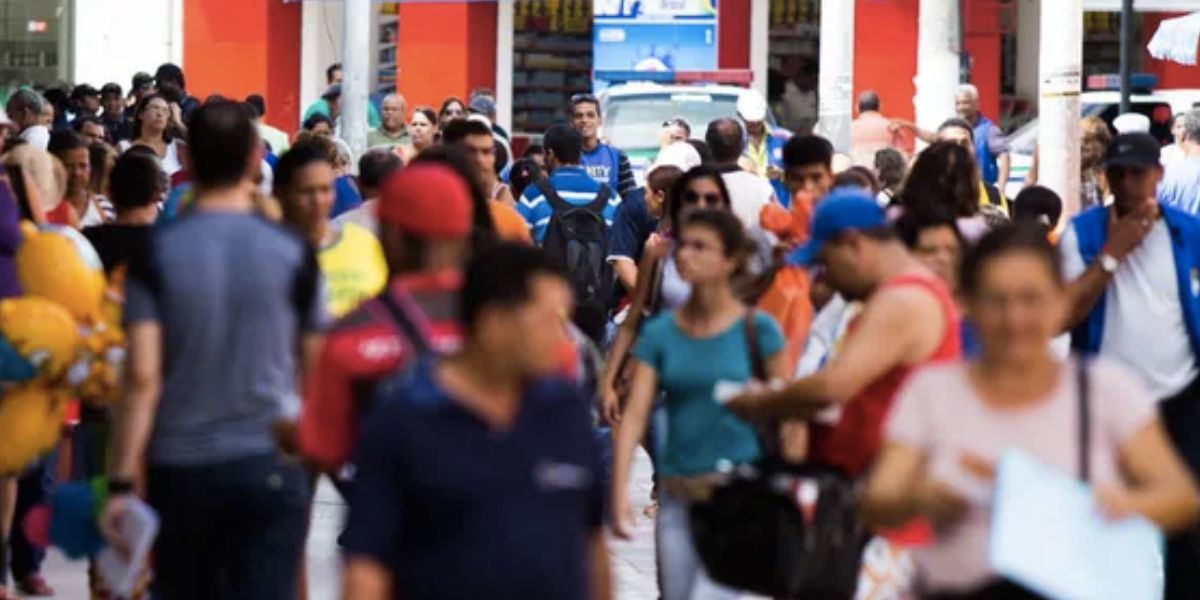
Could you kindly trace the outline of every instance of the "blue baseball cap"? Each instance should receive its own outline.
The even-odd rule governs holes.
[[[817,204],[811,224],[809,241],[788,256],[787,262],[794,265],[807,266],[816,261],[825,245],[847,231],[875,229],[887,225],[886,215],[875,199],[856,187],[842,187],[834,190]]]

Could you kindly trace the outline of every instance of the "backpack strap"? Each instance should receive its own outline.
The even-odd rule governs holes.
[[[557,213],[572,208],[572,206],[564,201],[550,182],[548,178],[537,181],[536,187],[550,205],[553,213]]]
[[[751,371],[752,377],[763,382],[767,381],[767,376],[765,362],[758,341],[756,319],[756,309],[750,308],[745,318],[744,332],[751,366]]]
[[[612,196],[612,189],[606,184],[601,183],[595,199],[586,207],[591,211],[597,214],[602,214]]]
[[[407,312],[396,300],[387,288],[378,297],[381,306],[387,311],[396,327],[407,339],[418,355],[423,356],[431,353],[431,348],[426,336],[422,334]]]

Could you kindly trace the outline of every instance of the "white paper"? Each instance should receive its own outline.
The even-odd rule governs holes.
[[[1091,489],[1075,478],[1042,463],[1024,451],[1014,449],[1003,453],[999,465],[991,525],[990,558],[992,567],[998,574],[1047,597],[1062,600],[1157,600],[1162,598],[1161,553],[1164,538],[1152,523],[1138,516],[1113,523],[1100,513]]]
[[[111,546],[107,546],[97,555],[96,564],[98,573],[111,589],[113,596],[120,598],[131,596],[137,583],[147,564],[147,560],[159,528],[159,518],[153,509],[139,499],[129,498],[127,506],[127,510],[120,523],[120,535],[130,553],[127,558]]]

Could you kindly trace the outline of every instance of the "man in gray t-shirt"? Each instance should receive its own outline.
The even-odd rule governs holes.
[[[274,430],[297,412],[297,385],[321,324],[320,277],[313,249],[299,237],[255,214],[251,197],[261,143],[254,125],[238,104],[217,100],[198,108],[189,123],[189,150],[196,195],[193,208],[181,219],[155,232],[144,253],[129,263],[124,319],[129,345],[125,395],[115,412],[108,498],[100,525],[110,543],[121,542],[122,519],[130,514],[131,496],[140,487],[161,521],[155,544],[154,597],[292,600],[295,596],[311,498],[308,472],[277,449]]]

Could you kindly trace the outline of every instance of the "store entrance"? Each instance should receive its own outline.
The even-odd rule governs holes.
[[[770,35],[768,47],[768,100],[780,126],[798,133],[810,133],[818,118],[817,86],[820,34],[820,0],[770,0]]]
[[[514,0],[513,83],[513,109],[512,123],[514,132],[539,134],[552,124],[563,119],[571,96],[591,91],[593,5],[591,0]]]

